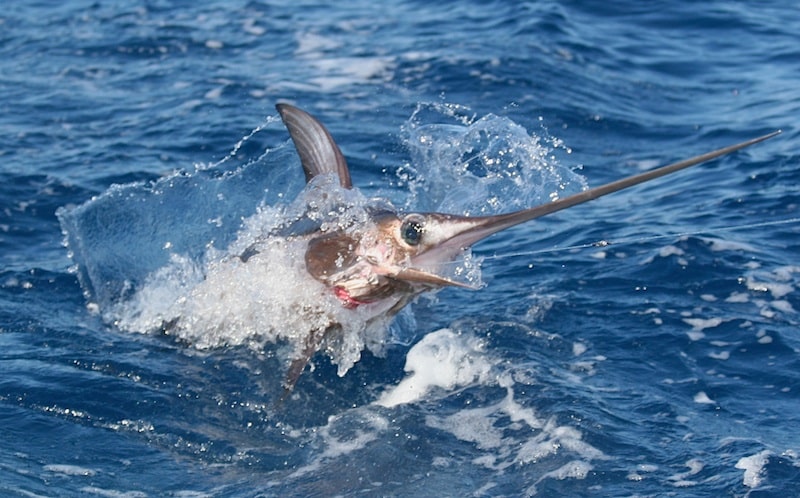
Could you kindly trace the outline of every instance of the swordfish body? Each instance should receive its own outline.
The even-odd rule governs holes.
[[[311,234],[305,254],[305,265],[309,275],[326,286],[339,300],[343,307],[351,309],[382,303],[374,308],[381,314],[374,319],[394,315],[420,293],[448,286],[471,287],[467,284],[450,279],[441,269],[478,241],[507,228],[655,179],[736,151],[780,134],[779,130],[772,133],[596,187],[562,199],[531,208],[498,215],[472,217],[440,213],[401,213],[381,207],[369,211],[370,225],[359,230],[338,230]],[[298,152],[307,183],[319,175],[334,175],[343,189],[354,188],[345,157],[325,126],[307,112],[285,103],[276,106]],[[309,360],[319,348],[326,336],[339,326],[334,323],[324,329],[310,332],[300,355],[292,361],[286,379],[284,396],[291,391]],[[242,254],[243,262],[250,255]]]

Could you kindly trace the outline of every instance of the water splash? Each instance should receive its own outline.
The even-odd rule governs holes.
[[[87,296],[105,320],[128,332],[166,331],[200,349],[244,345],[260,351],[272,343],[289,344],[289,357],[297,356],[310,332],[341,323],[341,331],[322,346],[344,376],[366,348],[380,356],[386,348],[388,319],[383,318],[390,303],[374,303],[346,310],[332,293],[306,273],[304,257],[309,234],[334,230],[351,232],[370,224],[369,210],[377,204],[393,209],[385,200],[367,198],[357,189],[342,189],[335,180],[321,175],[301,190],[297,186],[303,176],[293,150],[286,143],[244,159],[237,155],[243,144],[268,131],[272,118],[244,137],[222,161],[198,168],[192,173],[175,173],[154,182],[117,186],[80,206],[63,208],[58,212],[75,267]],[[511,120],[492,115],[477,119],[467,117],[465,107],[421,104],[404,127],[404,141],[417,167],[404,166],[400,173],[410,193],[403,208],[478,215],[513,210],[541,203],[585,186],[582,177],[553,161],[550,148]],[[437,270],[449,277],[478,286],[480,282],[480,262],[467,250],[458,260]]]
[[[445,104],[420,104],[403,127],[402,133],[404,144],[409,149],[413,165],[406,165],[399,173],[406,181],[411,192],[406,208],[437,211],[468,215],[487,215],[528,208],[586,189],[585,179],[570,168],[559,164],[553,155],[554,149],[561,147],[558,140],[529,133],[526,129],[508,118],[490,114],[477,119],[467,107]]]

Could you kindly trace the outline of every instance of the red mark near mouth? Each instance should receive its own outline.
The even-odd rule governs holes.
[[[367,304],[367,302],[363,301],[353,298],[350,294],[345,288],[340,286],[337,286],[333,289],[336,296],[343,304],[345,308],[350,309],[354,309],[362,304]]]

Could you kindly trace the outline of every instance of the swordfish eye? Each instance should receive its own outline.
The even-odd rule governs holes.
[[[403,221],[400,228],[400,235],[403,241],[410,246],[418,246],[421,240],[424,230],[424,218],[418,215],[408,215]]]

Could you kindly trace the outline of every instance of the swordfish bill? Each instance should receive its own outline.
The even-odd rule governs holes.
[[[664,166],[589,189],[573,195],[531,208],[503,214],[483,217],[459,218],[473,221],[473,226],[462,231],[446,242],[454,249],[464,250],[476,242],[498,232],[513,226],[587,202],[627,188],[635,186],[726,155],[768,139],[780,134],[782,130],[777,130],[765,135],[699,155]]]

